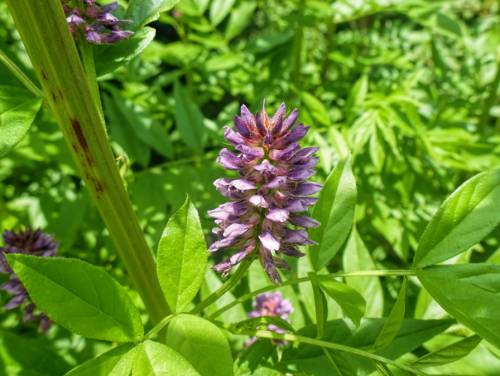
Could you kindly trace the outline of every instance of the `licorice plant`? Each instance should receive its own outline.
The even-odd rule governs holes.
[[[199,376],[262,375],[315,375],[424,374],[425,368],[464,357],[484,338],[492,348],[500,348],[499,290],[500,266],[486,263],[437,265],[463,253],[484,239],[500,223],[500,170],[487,170],[469,179],[450,195],[430,218],[405,269],[377,269],[354,224],[359,213],[369,216],[378,208],[359,205],[352,157],[340,131],[332,133],[332,143],[340,145],[333,156],[321,152],[323,144],[309,134],[319,116],[304,116],[297,98],[306,104],[308,114],[317,102],[301,90],[301,44],[305,32],[300,22],[293,40],[298,50],[288,51],[294,63],[289,79],[296,85],[290,96],[281,100],[258,98],[259,105],[243,103],[232,124],[207,124],[225,146],[212,159],[224,168],[212,185],[227,201],[200,215],[216,223],[211,232],[205,225],[189,196],[169,218],[154,253],[124,182],[128,173],[118,166],[107,131],[111,102],[101,101],[102,88],[118,96],[109,74],[138,56],[151,41],[155,31],[145,25],[165,16],[182,31],[182,17],[197,17],[188,4],[166,15],[178,1],[136,0],[100,3],[94,0],[5,0],[37,78],[36,83],[3,52],[0,57],[11,74],[28,89],[5,90],[0,86],[0,145],[2,154],[19,142],[38,112],[56,122],[87,192],[102,219],[103,235],[112,242],[119,258],[99,267],[75,257],[65,257],[65,239],[58,239],[51,233],[51,222],[17,223],[3,230],[3,243],[0,247],[0,290],[8,299],[3,308],[17,328],[29,328],[45,341],[61,346],[58,336],[99,344],[100,354],[85,351],[86,360],[78,363],[69,351],[63,358],[24,339],[12,347],[13,359],[25,352],[37,370],[14,370],[12,374],[73,375],[188,375]],[[450,315],[448,319],[407,318],[406,298],[420,287]],[[173,82],[175,99],[184,106],[175,116],[198,122],[199,111],[184,99],[197,82],[186,72],[186,90],[175,75],[163,79],[169,84]],[[372,307],[381,276],[396,279],[393,308],[385,308],[375,318]],[[209,48],[219,49],[218,15],[235,2],[214,0],[209,14],[214,25],[198,24],[201,31],[215,33]],[[152,133],[138,133],[138,139],[157,146],[169,141],[151,119],[136,117],[134,121],[145,123]],[[459,341],[433,343],[433,352],[424,355],[424,343],[455,325],[463,336]],[[325,178],[315,173],[319,158],[332,158],[333,171]],[[196,145],[202,138],[194,125],[183,135]],[[73,210],[65,210],[53,217],[71,226]],[[242,3],[228,22],[234,27],[235,19],[252,8]],[[255,49],[266,43],[283,49],[282,35],[277,40],[256,41]],[[339,254],[358,266],[346,269],[339,262]],[[191,53],[187,51],[164,50],[163,55]],[[0,345],[11,340],[10,334],[2,334]],[[24,104],[3,109],[20,98]],[[303,0],[299,14],[307,21]],[[117,262],[125,272],[113,272]],[[359,283],[374,287],[368,293]],[[79,254],[91,258],[84,249]],[[154,195],[170,194],[155,190]],[[202,153],[194,151],[196,161]]]

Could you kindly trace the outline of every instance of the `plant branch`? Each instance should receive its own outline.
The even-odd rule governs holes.
[[[105,130],[104,120],[88,82],[74,42],[67,25],[62,5],[60,0],[7,0],[8,6],[43,89],[47,101],[55,117],[82,177],[116,247],[118,253],[132,282],[138,290],[153,321],[157,322],[170,313],[157,279],[155,262],[152,253],[149,249],[122,182]]]
[[[381,356],[356,348],[336,343],[333,343],[321,340],[288,333],[282,334],[270,331],[262,330],[238,332],[233,334],[239,334],[253,336],[260,338],[272,339],[277,340],[308,344],[326,349],[332,349],[348,353],[370,359],[374,361],[390,365],[402,370],[412,373],[412,374],[425,376],[425,373],[415,368]]]
[[[175,316],[176,315],[172,314],[167,316],[160,321],[144,336],[144,340],[151,339],[157,336],[159,332],[163,330],[164,328]]]
[[[249,268],[253,260],[245,260],[238,268],[234,274],[218,289],[201,302],[194,308],[190,312],[191,314],[195,314],[200,312],[207,307],[215,302],[227,292],[231,290],[235,286],[236,286],[241,279],[245,274]]]
[[[372,277],[381,276],[408,276],[415,275],[414,270],[400,269],[387,270],[372,270],[364,271],[340,272],[324,275],[316,275],[317,280],[328,280],[333,278],[346,277],[359,277],[374,276]],[[275,289],[291,285],[303,283],[311,281],[310,277],[304,277],[287,280],[278,285],[270,285],[259,289],[241,296],[212,314],[209,318],[213,319],[219,316],[226,311],[239,304],[247,300],[251,299],[255,296]]]
[[[13,75],[30,91],[37,97],[43,97],[43,93],[30,79],[2,50],[0,50],[0,60]]]

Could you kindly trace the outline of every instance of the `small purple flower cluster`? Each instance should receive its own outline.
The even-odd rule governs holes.
[[[253,303],[253,310],[247,314],[251,318],[270,316],[279,317],[284,320],[288,320],[289,316],[293,311],[293,307],[289,301],[283,298],[281,292],[271,292],[269,293],[265,293],[258,295]],[[270,324],[267,328],[271,331],[278,333],[284,333],[284,330],[274,325]],[[253,337],[245,344],[248,346],[255,342],[257,338]],[[278,340],[277,344],[286,344],[283,342]]]
[[[238,171],[240,176],[236,179],[217,179],[214,184],[218,191],[231,200],[208,212],[218,226],[213,231],[219,238],[208,248],[212,252],[225,248],[234,247],[239,250],[229,258],[214,267],[217,272],[227,276],[231,268],[257,251],[262,265],[271,280],[278,284],[281,280],[277,268],[287,268],[287,263],[279,256],[284,255],[298,257],[305,255],[296,246],[315,244],[308,237],[307,231],[296,227],[309,228],[319,226],[318,222],[309,217],[297,214],[306,210],[318,200],[307,196],[317,193],[321,188],[320,184],[306,181],[315,173],[314,168],[319,160],[313,156],[318,149],[314,147],[300,148],[298,141],[304,137],[309,128],[301,124],[295,125],[299,112],[295,110],[286,118],[286,105],[282,104],[276,113],[270,118],[265,110],[254,116],[244,104],[241,108],[241,115],[234,118],[235,129],[225,127],[225,138],[235,147],[237,155],[226,148],[221,150],[217,161],[226,169]]]
[[[50,319],[42,313],[35,314],[35,304],[31,301],[27,292],[23,285],[6,261],[4,254],[11,253],[18,253],[27,254],[35,256],[46,257],[54,256],[57,251],[59,244],[49,235],[44,233],[40,230],[29,229],[17,233],[12,231],[5,231],[3,234],[5,245],[0,248],[0,273],[9,274],[9,280],[0,286],[0,288],[12,296],[9,302],[5,304],[4,308],[10,310],[24,305],[23,321],[38,321],[42,331],[47,331],[51,324]]]
[[[130,37],[134,33],[131,31],[123,30],[120,25],[128,20],[120,20],[111,13],[116,10],[118,6],[117,2],[110,3],[103,6],[98,5],[95,0],[83,0],[84,8],[75,7],[71,6],[69,0],[63,0],[63,5],[69,27],[74,36],[80,31],[82,31],[87,41],[93,44],[113,44]]]

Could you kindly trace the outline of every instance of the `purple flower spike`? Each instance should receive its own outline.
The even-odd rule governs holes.
[[[50,235],[44,233],[40,230],[29,229],[20,232],[6,231],[2,234],[5,244],[0,250],[0,273],[6,274],[10,274],[9,281],[1,285],[0,288],[8,293],[12,298],[5,304],[4,309],[9,310],[24,306],[23,321],[38,321],[40,329],[45,333],[50,327],[51,323],[49,318],[42,313],[38,314],[34,313],[36,307],[31,301],[25,288],[7,263],[5,258],[5,254],[14,253],[19,253],[42,257],[50,257],[55,255],[59,246]]]
[[[248,313],[248,318],[264,317],[268,316],[275,317],[279,317],[284,320],[288,321],[289,315],[293,312],[293,308],[289,300],[283,299],[281,292],[270,292],[258,295],[253,303],[253,310]],[[282,329],[274,325],[268,325],[268,330],[278,333],[285,333]],[[256,337],[252,337],[246,344],[248,346],[252,344],[256,341]],[[274,341],[275,343],[283,345],[287,342],[279,341]]]
[[[233,152],[227,148],[222,149],[217,160],[219,164],[229,170],[238,171],[240,176],[235,179],[217,179],[214,183],[217,190],[231,201],[209,211],[209,215],[214,218],[217,225],[213,232],[218,238],[209,249],[213,252],[226,248],[234,247],[239,251],[230,258],[215,266],[214,269],[226,276],[234,266],[248,257],[258,257],[269,278],[276,283],[280,283],[280,276],[277,269],[287,267],[287,263],[280,257],[284,256],[300,257],[304,254],[297,250],[297,246],[314,244],[308,237],[306,231],[296,227],[308,228],[319,226],[318,222],[311,218],[297,214],[308,209],[317,199],[313,197],[306,197],[320,191],[322,185],[306,181],[313,173],[318,160],[314,155],[318,148],[301,148],[297,142],[306,135],[308,128],[301,124],[296,125],[298,114],[297,109],[286,117],[286,108],[283,103],[273,116],[269,117],[265,109],[259,114],[253,115],[245,105],[241,105],[241,114],[234,117],[234,128],[226,127],[224,133],[226,140],[235,147]]]
[[[95,0],[85,0],[83,4],[83,9],[69,6],[67,1],[62,0],[64,9],[67,19],[68,25],[72,34],[82,33],[87,42],[94,44],[113,44],[129,38],[134,32],[121,29],[121,25],[131,21],[127,20],[120,20],[111,13],[119,7],[117,2],[110,3],[103,6],[98,5]]]

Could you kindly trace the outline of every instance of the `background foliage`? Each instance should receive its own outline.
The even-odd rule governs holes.
[[[326,1],[302,0],[184,0],[149,26],[157,35],[142,53],[111,74],[110,60],[102,59],[98,69],[108,129],[130,195],[151,248],[155,249],[168,218],[183,204],[187,193],[198,210],[208,239],[211,222],[205,212],[223,201],[211,183],[225,173],[213,162],[223,143],[222,126],[231,122],[241,103],[247,103],[253,112],[259,110],[265,97],[268,109],[276,109],[281,101],[301,109],[300,121],[312,126],[305,143],[320,146],[320,165],[316,180],[323,182],[339,160],[352,153],[351,163],[358,193],[354,216],[356,225],[344,247],[339,244],[328,270],[343,270],[409,268],[426,224],[444,199],[469,176],[500,166],[500,104],[487,101],[499,66],[500,6],[496,0],[421,1],[415,0]],[[104,267],[125,285],[125,276],[107,233],[80,180],[56,124],[48,111],[39,111],[29,132],[14,151],[0,158],[0,229],[30,225],[42,227],[62,243],[60,255],[76,257]],[[61,371],[107,349],[107,345],[72,334],[59,327],[52,328],[48,338],[37,335],[34,327],[19,324],[18,314],[3,312],[0,316],[0,374],[13,375],[35,359],[40,365],[56,363]],[[414,278],[409,279],[399,336],[383,353],[412,360],[471,334],[470,330],[447,319],[448,315],[435,303]],[[346,281],[366,299],[368,319],[354,330],[347,321],[331,321],[325,329],[325,337],[358,347],[375,340],[383,324],[381,317],[395,314],[402,279],[362,277]],[[461,360],[443,365],[436,360],[426,372],[445,374],[499,375],[500,369],[499,350],[484,341]],[[306,346],[286,351],[281,362],[303,374],[330,375],[329,359],[319,350]],[[35,79],[5,4],[0,1],[0,48]],[[296,308],[290,323],[297,329],[317,322],[313,296],[309,286],[281,289]],[[480,262],[500,263],[500,232],[498,228],[483,241],[447,263]],[[272,354],[267,342],[241,357],[240,374],[250,374],[260,354]],[[258,268],[252,268],[248,280],[234,294],[241,294],[269,284]],[[248,302],[223,314],[231,323],[243,319],[250,306]],[[21,86],[0,64],[0,97],[4,86]],[[331,302],[326,318],[357,317]],[[220,286],[219,278],[208,271],[201,294]],[[265,375],[272,374],[276,359],[270,355]],[[321,286],[327,294],[336,292],[335,286]],[[441,278],[435,270],[421,279]],[[37,347],[50,348],[54,354],[40,353]],[[425,324],[414,319],[443,319]],[[303,261],[294,270],[301,275]],[[23,105],[39,106],[33,99]],[[102,47],[96,54],[111,54]],[[367,364],[363,374],[374,370]],[[345,210],[354,210],[348,202]],[[31,348],[29,357],[22,353]]]

